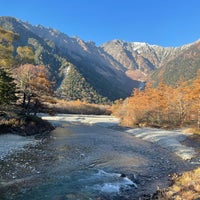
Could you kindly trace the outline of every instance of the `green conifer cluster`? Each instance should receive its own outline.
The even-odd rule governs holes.
[[[13,54],[13,49],[12,43],[16,36],[14,33],[7,31],[1,28],[0,29],[0,105],[9,105],[13,103],[17,100],[16,93],[16,86],[14,82],[14,80],[11,76],[9,72],[15,62]]]
[[[76,67],[72,65],[68,65],[66,71],[67,74],[66,75],[64,81],[60,90],[61,97],[67,100],[81,100],[85,101],[89,103],[108,103],[108,99],[98,94],[87,81],[81,74],[77,69]]]

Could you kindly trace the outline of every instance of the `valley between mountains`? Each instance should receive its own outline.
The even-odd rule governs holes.
[[[143,42],[127,42],[120,39],[115,39],[98,46],[93,41],[85,41],[77,37],[71,37],[66,34],[52,28],[32,24],[13,17],[2,17],[0,19],[0,156],[0,200],[42,200],[85,199],[122,200],[143,198],[152,200],[158,186],[164,188],[168,186],[171,174],[175,173],[179,184],[179,173],[184,173],[200,165],[199,150],[200,107],[200,40],[178,47],[164,47]],[[179,195],[188,197],[192,195],[192,200],[199,196],[199,178],[192,178],[194,174],[198,177],[199,170],[190,172],[188,177],[182,180],[182,185],[172,189],[174,193],[167,189],[168,193],[162,190],[158,190],[159,194],[170,196]],[[183,127],[197,134],[186,134],[181,131]]]
[[[182,77],[186,80],[195,79],[200,63],[200,40],[180,47],[163,47],[156,45],[152,45],[142,42],[128,42],[117,39],[108,42],[97,47],[93,41],[84,41],[77,37],[70,37],[66,34],[52,28],[44,27],[40,25],[35,26],[12,17],[0,17],[0,25],[3,29],[11,31],[17,35],[17,39],[14,42],[14,52],[20,46],[27,46],[31,47],[34,53],[34,63],[38,65],[45,65],[49,70],[51,75],[51,79],[55,84],[55,90],[57,95],[68,100],[75,100],[79,99],[94,103],[100,103],[107,102],[126,97],[131,95],[134,88],[143,88],[146,81],[152,82],[156,85],[161,80],[168,84],[175,85]]]

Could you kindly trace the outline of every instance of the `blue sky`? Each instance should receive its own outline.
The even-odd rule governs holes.
[[[71,36],[77,36],[86,41],[90,40],[95,42],[98,45],[113,39],[119,39],[131,42],[146,42],[150,44],[155,44],[163,46],[179,46],[196,41],[200,38],[200,0],[31,0],[0,0],[0,16],[12,16],[28,22],[34,25],[40,24],[44,26],[54,28]]]

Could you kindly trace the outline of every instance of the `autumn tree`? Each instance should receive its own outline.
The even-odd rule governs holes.
[[[162,82],[155,88],[148,84],[146,86],[145,90],[135,89],[132,96],[119,103],[117,100],[113,107],[114,112],[113,113],[120,117],[123,124],[128,126],[141,125],[146,125],[163,127],[168,126],[172,127],[175,126],[181,126],[193,120],[197,121],[198,129],[200,128],[200,74],[194,81],[185,82],[183,79],[180,79],[179,84],[174,87],[167,85]]]
[[[22,103],[22,107],[26,110],[26,114],[30,114],[31,110],[35,115],[36,113],[40,102],[42,102],[44,95],[48,95],[50,94],[52,90],[52,84],[48,79],[49,74],[47,69],[43,66],[35,66],[31,64],[26,64],[21,66],[15,70],[15,77],[19,91],[21,95]],[[32,107],[30,106],[33,105]]]
[[[190,94],[191,103],[190,105],[192,109],[192,113],[196,116],[197,126],[198,129],[200,129],[200,71],[199,69],[198,75],[196,79],[196,80],[193,81],[191,85]]]

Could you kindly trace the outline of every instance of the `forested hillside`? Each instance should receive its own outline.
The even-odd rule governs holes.
[[[14,80],[11,75],[11,71],[17,61],[14,58],[13,54],[13,50],[14,48],[12,44],[13,40],[17,38],[17,35],[11,32],[7,31],[3,30],[5,29],[0,28],[0,106],[2,110],[6,104],[7,105],[8,105],[16,102],[17,98],[15,93],[16,91],[16,86],[14,82]]]
[[[6,65],[10,68],[15,68],[21,65],[30,64],[37,66],[41,65],[47,69],[48,73],[49,81],[53,82],[53,90],[58,97],[67,100],[77,100],[86,101],[92,103],[109,103],[114,100],[130,96],[134,88],[143,88],[146,81],[153,82],[154,85],[159,85],[159,81],[172,86],[176,86],[181,78],[185,81],[194,80],[197,75],[197,71],[200,67],[200,53],[199,49],[200,45],[200,41],[194,43],[175,48],[167,47],[167,48],[145,43],[133,42],[131,43],[120,40],[114,40],[98,47],[92,42],[86,42],[77,37],[70,37],[63,33],[51,28],[46,28],[40,25],[35,26],[12,17],[0,17],[0,24],[2,32],[8,30],[7,37],[12,33],[13,35],[9,41],[2,39],[1,53],[4,57],[1,61],[1,66]]]
[[[197,73],[200,68],[200,41],[198,41],[193,44],[191,44],[189,48],[179,54],[177,57],[166,63],[160,68],[158,69],[152,74],[151,79],[158,84],[162,79],[166,84],[170,85],[174,85],[177,84],[180,79],[189,80],[194,79],[197,77]]]
[[[48,123],[43,121],[39,118],[33,117],[29,114],[35,115],[38,111],[39,107],[45,96],[52,95],[52,84],[48,78],[48,71],[45,67],[41,66],[37,66],[32,64],[23,64],[27,62],[34,63],[34,52],[30,47],[26,46],[18,46],[17,48],[12,44],[19,39],[19,35],[9,31],[0,28],[0,125],[1,133],[12,133],[12,132],[23,135],[29,135],[39,133],[46,131],[52,130],[53,127]]]
[[[11,17],[0,17],[0,26],[7,30],[15,32],[19,38],[14,43],[14,53],[18,47],[26,46],[32,49],[34,53],[34,59],[32,63],[36,65],[43,65],[50,71],[50,78],[55,84],[55,90],[59,91],[59,94],[63,95],[62,98],[70,99],[74,99],[74,95],[66,97],[66,94],[60,90],[66,91],[63,84],[66,75],[65,70],[69,64],[73,65],[77,70],[77,71],[84,79],[85,85],[89,85],[95,92],[98,98],[89,97],[89,99],[95,103],[102,103],[97,99],[108,99],[108,102],[119,98],[123,98],[131,94],[133,88],[138,87],[139,83],[128,78],[121,69],[114,69],[110,63],[115,61],[107,56],[98,48],[92,43],[83,41],[78,38],[69,38],[67,35],[63,34],[56,30],[47,28],[40,26],[34,26]],[[68,96],[73,92],[67,92]],[[80,95],[78,99],[82,98]],[[29,64],[31,62],[27,60]]]
[[[156,86],[161,80],[168,84],[174,85],[178,82],[181,77],[187,80],[195,78],[197,74],[197,69],[200,69],[199,60],[200,55],[199,46],[200,42],[198,41],[178,47],[164,47],[156,45],[151,45],[146,43],[134,42],[128,42],[120,40],[113,40],[102,45],[102,48],[114,58],[123,66],[125,67],[125,71],[128,76],[135,80],[148,81],[154,81]]]
[[[83,101],[86,102],[92,103],[94,102],[103,103],[101,104],[109,103],[109,100],[105,97],[102,96],[97,93],[76,68],[76,67],[70,64],[69,64],[66,69],[65,71],[66,75],[60,88],[58,92],[61,97],[69,101],[76,100],[78,99]]]

